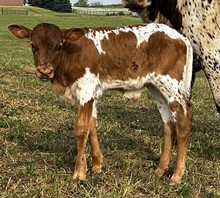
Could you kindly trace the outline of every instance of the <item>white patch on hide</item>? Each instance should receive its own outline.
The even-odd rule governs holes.
[[[97,99],[102,95],[101,84],[99,78],[99,77],[94,74],[90,72],[89,68],[86,68],[86,73],[73,84],[75,84],[77,85],[76,92],[76,97],[78,101],[79,99],[80,105],[83,105],[88,102],[92,99]]]
[[[80,105],[83,105],[93,99],[95,100],[99,98],[102,94],[101,84],[98,76],[97,76],[93,73],[91,73],[89,68],[85,68],[86,71],[85,74],[69,87],[67,88],[66,89],[64,96],[74,102],[75,100],[79,101]],[[96,114],[94,110],[93,114],[96,115]]]
[[[106,52],[102,49],[102,45],[101,43],[103,39],[109,39],[109,34],[113,33],[117,35],[121,34],[119,33],[121,32],[126,33],[130,32],[134,33],[137,39],[137,46],[135,47],[139,47],[140,44],[145,41],[148,41],[149,37],[153,34],[157,32],[163,32],[169,36],[171,38],[176,39],[180,39],[184,41],[187,39],[175,30],[163,24],[159,24],[151,23],[146,25],[134,27],[123,26],[125,27],[119,27],[115,29],[111,30],[101,30],[97,31],[93,29],[89,29],[89,31],[85,36],[93,41],[100,55],[101,53],[105,54]]]
[[[97,100],[94,100],[93,105],[92,112],[92,116],[95,118],[97,118],[97,107],[96,103],[97,105]]]

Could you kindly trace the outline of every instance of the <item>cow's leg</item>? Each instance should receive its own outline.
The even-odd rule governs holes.
[[[192,91],[195,81],[196,77],[196,73],[202,70],[202,67],[200,66],[201,64],[199,60],[198,59],[194,53],[193,60],[193,67],[192,76],[191,85],[191,89]],[[190,100],[191,100],[192,95],[191,94],[189,99],[190,99],[188,102],[189,106],[190,106],[192,105]]]
[[[192,121],[192,114],[190,109],[186,103],[186,109],[184,110],[182,106],[179,103],[175,102],[170,105],[171,110],[175,116],[176,124],[176,128],[177,148],[177,158],[173,174],[170,181],[170,185],[175,185],[180,183],[185,171],[185,167],[187,154],[187,150],[189,139],[190,132]]]
[[[164,173],[168,168],[170,162],[173,145],[175,137],[175,128],[174,123],[170,121],[171,122],[168,122],[164,123],[164,127],[163,142],[162,152],[160,158],[159,164],[157,170],[156,168],[155,172],[159,177],[163,176]]]
[[[78,179],[83,180],[86,178],[87,164],[85,151],[86,147],[86,145],[89,133],[89,126],[92,114],[93,100],[90,101],[83,105],[78,104],[78,109],[76,122],[75,129],[75,133],[77,145],[77,148],[78,152],[75,164],[75,168],[73,178],[74,179],[80,178]]]
[[[215,103],[218,112],[220,115],[220,93],[219,89],[220,85],[220,74],[219,76],[220,70],[220,65],[219,61],[216,60],[215,63],[215,68],[213,65],[209,65],[204,68],[205,73],[208,80]],[[214,65],[214,62],[213,63]]]
[[[91,116],[90,123],[90,134],[89,136],[91,148],[92,160],[93,165],[92,170],[92,171],[97,173],[101,172],[101,169],[103,160],[103,156],[101,152],[97,136],[96,119],[95,117]]]

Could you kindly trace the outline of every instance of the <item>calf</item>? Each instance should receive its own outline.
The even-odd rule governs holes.
[[[75,131],[78,153],[75,165],[74,178],[85,179],[86,177],[87,165],[85,153],[87,138],[90,139],[93,166],[92,171],[100,173],[102,164],[103,158],[97,137],[96,125],[97,111],[96,107],[97,101],[104,91],[111,90],[119,90],[124,92],[128,96],[141,91],[144,87],[148,88],[156,100],[158,109],[161,114],[164,126],[164,137],[163,148],[158,168],[156,170],[157,176],[162,176],[170,163],[171,152],[175,136],[177,139],[177,159],[174,172],[170,182],[171,185],[179,184],[184,174],[188,142],[192,119],[192,114],[187,102],[190,94],[190,88],[192,69],[192,49],[188,40],[176,31],[167,26],[154,24],[131,26],[112,28],[76,28],[61,30],[57,25],[42,23],[33,28],[33,30],[20,25],[11,25],[8,27],[12,34],[19,39],[30,39],[34,59],[37,69],[37,76],[43,80],[50,80],[55,91],[77,102],[78,108]]]
[[[187,36],[191,43],[194,51],[194,70],[198,71],[201,66],[206,74],[218,112],[220,113],[220,44],[220,0],[165,0],[122,0],[123,6],[129,8],[133,11],[138,13],[142,19],[142,21],[146,23],[154,21],[154,22],[165,23],[178,30],[180,30]]]

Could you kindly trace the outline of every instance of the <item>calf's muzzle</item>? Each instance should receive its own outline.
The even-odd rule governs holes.
[[[54,70],[52,66],[38,66],[37,69],[37,76],[42,80],[48,80],[53,78],[54,74]]]
[[[129,8],[131,10],[133,10],[131,11],[138,9],[136,10],[141,10],[145,8],[147,6],[151,4],[151,0],[146,1],[148,0],[122,0],[122,4],[125,8]]]

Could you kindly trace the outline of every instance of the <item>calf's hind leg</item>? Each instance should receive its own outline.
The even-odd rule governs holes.
[[[176,126],[177,149],[177,158],[173,175],[172,176],[169,184],[171,185],[175,185],[180,183],[185,171],[185,168],[187,153],[189,138],[191,128],[192,120],[192,113],[190,108],[188,106],[186,101],[186,109],[184,112],[183,106],[177,103],[177,102],[170,105],[171,109],[171,111],[175,112]]]
[[[162,154],[161,152],[159,164],[155,172],[159,177],[163,176],[164,173],[168,168],[170,162],[173,145],[175,137],[175,128],[174,123],[170,121],[171,122],[165,122],[164,124],[163,141]]]
[[[160,161],[158,167],[155,171],[155,172],[159,177],[163,176],[163,175],[167,168],[168,170],[169,162],[170,164],[171,154],[175,137],[175,126],[173,121],[171,112],[169,107],[167,101],[158,89],[152,85],[149,85],[148,88],[150,92],[151,92],[157,103],[157,106],[162,118],[164,124],[163,143],[162,152],[160,156]]]

